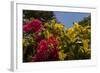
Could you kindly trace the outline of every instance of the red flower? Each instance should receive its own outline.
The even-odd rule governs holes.
[[[23,26],[23,31],[25,32],[29,32],[31,30],[34,32],[40,32],[41,31],[43,26],[42,25],[42,21],[38,20],[39,19],[35,19],[31,21]]]
[[[35,60],[36,62],[39,61],[37,62],[42,61],[53,61],[58,60],[58,50],[56,46],[58,45],[57,39],[56,41],[52,36],[48,41],[48,42],[45,40],[41,40],[39,44],[38,43],[38,47],[36,53],[33,57],[33,61],[32,59],[33,63]],[[55,47],[51,48],[47,47],[51,44],[55,45]]]
[[[33,37],[36,42],[40,42],[42,40],[42,36],[33,36]]]
[[[30,24],[33,26],[32,31],[35,32],[40,32],[41,31],[43,26],[42,27],[42,22],[40,20],[37,19],[33,20],[34,21]]]
[[[47,61],[48,56],[47,53],[47,52],[43,53],[38,53],[33,56],[32,62],[38,62],[43,61]]]
[[[38,45],[38,47],[36,53],[33,57],[33,60],[31,61],[46,61],[48,57],[48,46],[46,40],[42,40]]]
[[[41,40],[41,41],[38,45],[37,53],[43,52],[47,52],[48,48],[48,44],[47,44],[46,40]]]
[[[55,61],[59,59],[58,50],[57,48],[53,48],[49,49],[49,60],[51,61]]]
[[[32,24],[31,26],[29,22],[28,24],[24,24],[23,29],[24,32],[29,32],[32,28]]]
[[[50,37],[49,37],[48,42],[49,46],[51,43],[53,46],[57,46],[58,45],[58,41],[52,36]]]

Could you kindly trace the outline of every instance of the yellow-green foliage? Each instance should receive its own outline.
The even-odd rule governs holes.
[[[31,35],[35,35],[43,37],[43,39],[44,39],[48,40],[50,37],[50,36],[54,36],[58,42],[57,48],[58,48],[59,61],[60,60],[77,60],[86,59],[90,59],[91,57],[91,29],[89,25],[85,26],[81,26],[81,24],[75,23],[74,23],[72,27],[68,28],[66,28],[63,24],[59,23],[58,24],[55,20],[51,20],[51,22],[44,22],[43,27],[44,25],[43,31],[38,33],[32,33],[28,34],[29,35],[28,37],[30,37],[30,39],[25,38],[27,37],[27,35],[26,33],[25,36],[23,38],[23,45],[24,49],[23,49],[25,53],[25,49],[29,44],[33,44],[31,45],[35,47],[31,49],[33,49],[33,54],[35,54],[37,46],[38,43],[34,40],[34,38],[32,39],[33,36]],[[54,47],[52,44],[47,47],[52,48]]]

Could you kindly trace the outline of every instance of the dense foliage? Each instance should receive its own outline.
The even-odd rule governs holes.
[[[23,62],[31,62],[48,61],[54,61],[71,60],[75,60],[90,59],[91,57],[91,30],[90,25],[88,25],[82,26],[82,25],[77,23],[73,23],[73,26],[69,28],[67,28],[62,24],[55,21],[57,20],[53,19],[49,19],[49,21],[43,21],[37,18],[32,18],[34,19],[29,20],[27,23],[23,24]]]

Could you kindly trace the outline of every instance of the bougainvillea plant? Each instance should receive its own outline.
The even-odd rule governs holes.
[[[34,18],[25,23],[23,23],[23,62],[33,62],[50,61],[56,61],[71,60],[75,60],[90,59],[91,57],[91,46],[90,48],[91,42],[91,35],[90,37],[91,33],[91,29],[90,25],[87,25],[83,26],[77,23],[73,23],[73,26],[69,28],[66,28],[63,24],[59,23],[53,18],[48,21],[41,21],[43,20],[36,18]]]

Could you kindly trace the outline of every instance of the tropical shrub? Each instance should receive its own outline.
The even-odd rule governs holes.
[[[23,62],[32,62],[49,61],[56,61],[71,60],[75,60],[90,59],[91,57],[91,30],[90,25],[87,25],[83,26],[77,23],[73,23],[73,26],[69,28],[66,28],[63,24],[56,22],[56,20],[55,19],[51,19],[48,21],[43,22],[42,20],[34,18],[34,19],[31,20],[24,24],[23,25]]]

